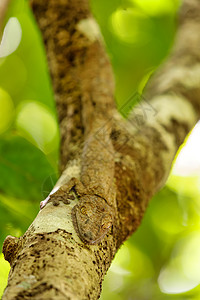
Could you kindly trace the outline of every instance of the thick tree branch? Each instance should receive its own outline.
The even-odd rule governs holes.
[[[97,299],[100,293],[102,280],[119,246],[139,225],[151,197],[164,183],[169,173],[172,161],[178,148],[199,117],[199,55],[197,48],[199,39],[198,34],[199,30],[200,4],[198,0],[186,0],[182,8],[180,25],[175,46],[170,57],[150,83],[146,90],[145,101],[135,108],[128,121],[123,119],[115,108],[113,94],[114,84],[110,64],[104,51],[98,27],[91,15],[87,1],[75,0],[32,0],[32,7],[44,39],[55,95],[61,131],[61,168],[62,174],[56,186],[57,191],[49,197],[47,205],[40,212],[24,236],[19,239],[7,237],[4,243],[4,255],[11,265],[9,280],[3,299],[22,299],[26,298],[39,299]],[[95,196],[93,214],[83,223],[84,216],[76,214],[76,222],[72,224],[71,211],[78,211],[80,204],[84,202],[82,212],[88,209],[84,197],[91,204],[91,198]],[[102,242],[97,245],[86,245],[94,240],[93,234]],[[106,216],[107,210],[112,216],[111,220],[101,218],[103,209]],[[88,224],[93,226],[90,237],[87,230]],[[143,117],[142,122],[138,123],[138,116]],[[185,42],[186,38],[190,39],[190,43]],[[84,241],[84,233],[88,234]]]
[[[164,184],[169,174],[172,162],[179,147],[183,142],[186,136],[196,123],[200,116],[200,57],[199,48],[200,38],[198,33],[200,29],[200,0],[185,0],[181,9],[179,19],[179,25],[175,43],[170,56],[150,81],[145,91],[144,96],[145,100],[135,107],[128,119],[129,123],[116,116],[112,134],[117,137],[114,142],[114,147],[117,153],[118,159],[115,165],[115,174],[118,190],[117,204],[120,215],[122,213],[120,225],[122,240],[132,233],[134,224],[136,229],[143,215],[149,200]],[[124,223],[124,216],[129,221]],[[124,209],[124,201],[126,204]]]

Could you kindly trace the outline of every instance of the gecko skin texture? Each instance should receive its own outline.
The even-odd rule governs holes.
[[[84,243],[91,244],[96,244],[100,242],[108,232],[112,225],[113,221],[113,214],[112,209],[106,202],[103,198],[93,195],[87,195],[81,197],[78,203],[72,210],[72,219],[74,227],[79,237]]]

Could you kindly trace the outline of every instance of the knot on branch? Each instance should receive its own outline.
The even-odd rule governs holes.
[[[11,265],[14,260],[16,256],[17,251],[19,247],[19,243],[20,239],[19,238],[8,235],[4,241],[3,245],[2,252],[4,255],[5,260],[9,262]]]

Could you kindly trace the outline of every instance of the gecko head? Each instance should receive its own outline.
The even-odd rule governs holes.
[[[78,235],[82,241],[88,244],[96,244],[102,240],[109,230],[112,225],[113,221],[112,212],[112,208],[107,204],[105,200],[97,196],[88,195],[82,197],[78,203],[72,210],[72,219],[74,227]]]

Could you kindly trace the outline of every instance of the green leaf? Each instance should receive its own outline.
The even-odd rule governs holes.
[[[36,200],[40,201],[43,197],[43,184],[49,176],[56,173],[56,170],[50,165],[42,151],[41,151],[34,146],[23,138],[18,136],[11,136],[0,140],[0,175],[1,173],[0,182],[0,190],[4,193],[10,196],[13,196],[17,198]],[[51,190],[53,186],[49,186],[45,189]]]

